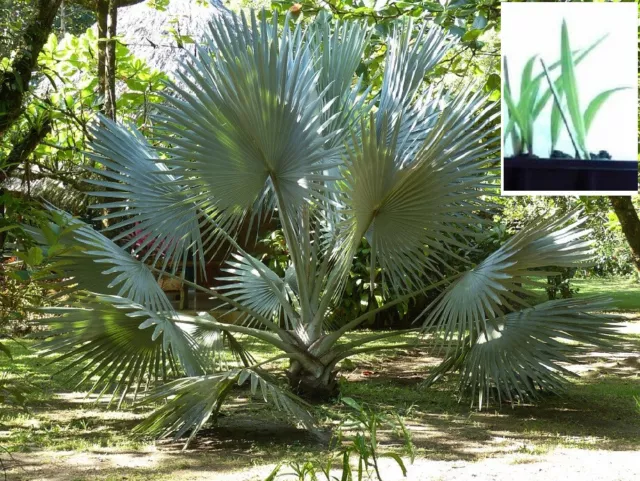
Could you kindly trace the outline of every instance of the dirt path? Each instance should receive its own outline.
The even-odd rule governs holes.
[[[561,448],[542,455],[518,453],[484,459],[475,462],[463,461],[445,461],[418,459],[410,466],[407,459],[408,477],[403,478],[397,465],[383,459],[381,463],[383,480],[388,481],[404,480],[409,481],[511,481],[515,479],[526,481],[633,481],[640,480],[640,451],[611,451]],[[222,481],[260,481],[266,479],[275,464],[257,466],[240,471],[215,468],[215,456],[207,456],[208,460],[202,455],[170,454],[155,451],[132,453],[81,453],[59,452],[39,453],[37,464],[28,456],[19,454],[16,458],[23,466],[18,469],[12,469],[8,476],[8,480],[53,481],[84,480],[129,480]],[[293,480],[293,476],[281,476],[281,480]]]

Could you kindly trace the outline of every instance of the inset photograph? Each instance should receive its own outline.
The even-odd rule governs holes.
[[[502,3],[502,60],[503,64],[502,107],[502,195],[527,195],[536,194],[559,195],[632,195],[638,193],[638,152],[637,7],[635,3]]]

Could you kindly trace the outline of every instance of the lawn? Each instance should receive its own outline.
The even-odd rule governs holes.
[[[574,280],[570,283],[578,289],[578,295],[594,295],[599,294],[611,296],[615,308],[622,311],[640,311],[640,283],[632,279],[623,278],[621,279],[580,279]]]
[[[584,463],[595,462],[603,451],[613,456],[640,456],[640,413],[633,396],[640,396],[640,288],[622,281],[576,281],[580,295],[609,293],[628,318],[617,350],[583,355],[573,369],[581,375],[571,380],[563,396],[544,396],[534,405],[505,405],[481,411],[470,408],[468,401],[458,402],[455,374],[426,389],[421,383],[439,360],[427,347],[386,351],[382,354],[357,356],[341,365],[341,393],[382,411],[392,409],[400,413],[411,431],[417,451],[416,467],[409,467],[410,477],[427,469],[436,474],[418,479],[448,479],[448,471],[453,468],[495,471],[509,466],[530,469],[566,452],[568,457],[583,453]],[[0,422],[1,445],[8,451],[2,456],[10,479],[137,480],[238,479],[263,479],[278,460],[318,456],[326,446],[326,438],[292,427],[284,416],[271,407],[248,399],[248,391],[238,389],[236,398],[224,410],[218,425],[202,431],[186,452],[181,452],[183,442],[131,436],[131,429],[147,412],[130,404],[120,411],[107,408],[108,397],[96,403],[96,395],[87,398],[74,387],[65,373],[53,374],[64,365],[49,365],[33,348],[33,341],[8,342],[14,354],[14,362],[1,357],[0,370],[7,371],[32,390],[27,410],[3,404]],[[338,403],[317,407],[321,428],[327,430],[347,409]],[[401,452],[395,437],[383,432],[380,436],[383,451]],[[387,479],[401,479],[398,470],[389,464]],[[266,349],[260,349],[258,357],[269,355]],[[500,460],[500,469],[493,465]]]
[[[572,289],[577,290],[576,297],[596,295],[605,295],[611,298],[612,302],[612,307],[619,311],[628,312],[640,311],[640,283],[631,278],[614,278],[610,279],[593,278],[589,279],[572,279],[570,282]],[[546,294],[542,288],[534,289],[538,296],[538,301],[542,302],[547,299]]]

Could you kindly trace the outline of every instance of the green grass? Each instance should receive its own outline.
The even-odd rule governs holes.
[[[616,278],[612,279],[600,278],[592,278],[590,279],[572,279],[570,282],[571,287],[578,290],[576,297],[598,295],[605,295],[612,298],[612,307],[618,310],[627,312],[640,311],[640,283],[633,279],[627,278]],[[542,288],[534,289],[538,296],[540,302],[547,300],[546,294]]]
[[[622,311],[640,311],[640,283],[632,279],[579,279],[571,281],[571,284],[578,289],[578,295],[609,295],[613,300],[613,306]]]

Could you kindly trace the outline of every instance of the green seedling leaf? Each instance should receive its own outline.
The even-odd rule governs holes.
[[[348,397],[344,397],[341,399],[343,403],[347,405],[353,409],[359,412],[363,411],[362,410],[362,407],[352,398]]]
[[[529,59],[525,65],[521,78],[521,83],[520,92],[521,98],[524,93],[532,83],[532,72],[534,63],[538,55],[536,54],[529,58]]]
[[[342,465],[342,474],[341,481],[351,481],[352,479],[352,475],[351,468],[349,462],[349,458],[350,452],[349,450],[345,450],[343,454]]]
[[[585,133],[588,133],[594,118],[606,100],[614,93],[618,91],[627,89],[630,87],[618,87],[603,92],[596,96],[589,104],[584,114],[584,121]]]
[[[580,64],[588,54],[604,40],[608,35],[607,33],[585,49],[580,49],[573,51],[575,65]],[[547,88],[534,108],[533,115],[534,121],[538,117],[543,109],[551,98],[552,94],[549,88]],[[558,94],[562,89],[563,82],[562,77],[560,77],[554,81],[554,86]],[[550,71],[561,65],[561,61],[557,61],[547,68]],[[535,79],[542,79],[545,74],[539,74]]]
[[[265,477],[265,481],[274,481],[276,478],[282,466],[282,463],[278,463],[272,471],[266,479]]]
[[[585,143],[586,139],[584,120],[580,109],[577,82],[575,74],[575,66],[569,40],[568,28],[565,20],[563,19],[561,35],[561,52],[562,74],[563,85],[567,101],[567,105],[570,116],[572,120],[578,146],[582,152],[580,155],[585,156],[587,151]]]
[[[511,93],[509,89],[505,89],[504,94],[505,99],[508,108],[509,114],[522,133],[526,125],[524,120],[521,116],[520,112],[515,103],[512,97]]]
[[[385,456],[391,458],[396,461],[396,462],[400,468],[404,477],[408,476],[407,475],[407,470],[405,465],[402,459],[398,454],[394,453],[387,453],[389,454],[385,454]]]
[[[525,142],[530,153],[533,153],[533,127],[534,119],[532,113],[532,105],[534,105],[537,97],[540,85],[540,81],[535,80],[527,85],[526,89],[521,96],[520,103],[518,107],[521,117],[525,122],[526,134],[522,134],[524,143]]]

